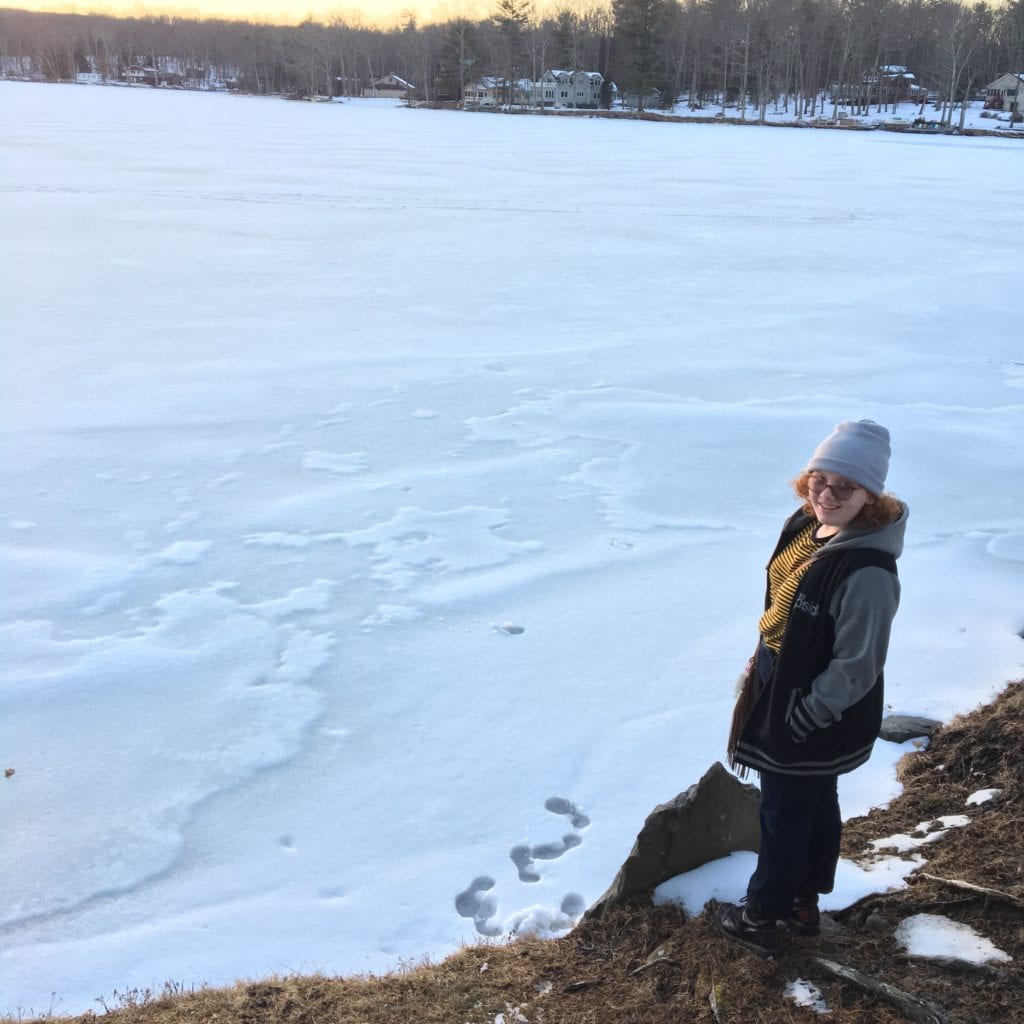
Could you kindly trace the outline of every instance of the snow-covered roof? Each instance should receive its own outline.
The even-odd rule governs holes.
[[[412,84],[393,73],[389,73],[374,80],[372,84],[376,85],[387,82],[391,82],[402,86],[406,88],[412,88]]]
[[[988,84],[985,88],[990,89],[1006,79],[1015,79],[1020,83],[1024,83],[1024,71],[1019,72],[1007,72],[1001,75],[996,79]]]
[[[558,80],[566,79],[570,80],[577,76],[583,76],[591,80],[599,79],[603,81],[603,76],[598,71],[572,71],[561,69],[550,69],[546,74]]]
[[[904,66],[885,65],[878,68],[878,75],[870,74],[865,74],[864,81],[873,83],[878,81],[879,77],[889,80],[900,79],[912,81],[917,77]]]

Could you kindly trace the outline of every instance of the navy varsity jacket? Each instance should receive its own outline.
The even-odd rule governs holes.
[[[898,521],[873,530],[845,528],[814,554],[794,597],[781,646],[771,677],[759,691],[740,733],[734,762],[757,770],[796,775],[831,775],[849,772],[869,759],[881,723],[883,704],[883,672],[892,621],[900,601],[896,559],[901,553],[908,512],[905,506]],[[800,510],[786,522],[772,559],[812,520]]]

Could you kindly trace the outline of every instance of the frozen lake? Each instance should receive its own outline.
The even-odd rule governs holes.
[[[893,431],[892,488],[912,509],[886,690],[892,710],[945,718],[989,698],[1024,662],[1024,349],[1020,317],[1024,143],[1002,140],[411,111],[382,100],[316,105],[218,95],[0,82],[0,312],[3,491],[0,507],[0,744],[5,766],[0,833],[0,1010],[79,1012],[115,990],[303,971],[370,972],[523,926],[558,934],[607,887],[650,808],[696,781],[723,752],[734,679],[755,641],[766,559],[792,499],[786,483],[838,419],[873,417]],[[892,796],[898,748],[881,743],[873,761],[843,782],[847,815]]]

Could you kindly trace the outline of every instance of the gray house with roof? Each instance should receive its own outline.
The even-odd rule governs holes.
[[[1024,72],[1006,73],[985,87],[985,108],[1000,110],[1007,112],[1024,113]]]

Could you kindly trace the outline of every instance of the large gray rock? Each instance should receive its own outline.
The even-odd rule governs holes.
[[[601,918],[609,908],[668,879],[739,850],[758,850],[760,839],[758,816],[759,792],[755,786],[741,782],[717,761],[697,783],[668,802],[655,808],[647,818],[630,853],[607,892],[587,911],[585,918]]]
[[[879,734],[882,739],[897,743],[902,743],[914,738],[929,737],[941,726],[941,722],[923,717],[900,715],[892,715],[883,720]]]

